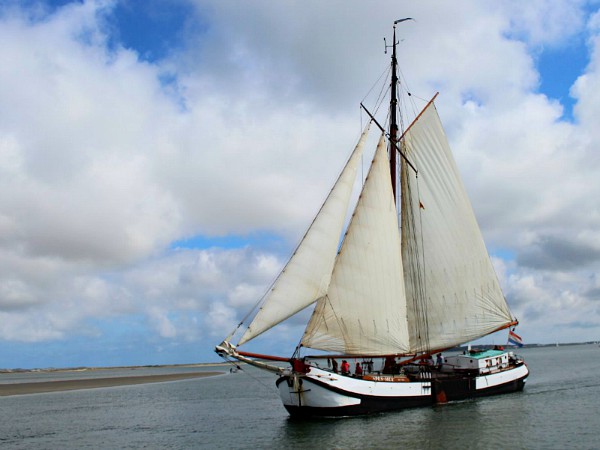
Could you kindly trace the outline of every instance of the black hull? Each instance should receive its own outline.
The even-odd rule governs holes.
[[[435,403],[444,403],[450,401],[463,400],[523,391],[527,376],[495,386],[487,388],[479,389],[475,389],[476,380],[472,377],[454,377],[446,379],[436,379],[432,380],[432,396],[436,399]]]
[[[301,406],[284,404],[284,406],[292,418],[303,419],[325,417],[342,417],[368,415],[419,407],[425,407],[449,402],[510,393],[522,391],[528,374],[522,377],[493,387],[476,389],[476,377],[456,374],[455,376],[447,376],[431,380],[431,395],[411,397],[407,396],[391,397],[361,395],[333,388],[325,383],[313,379],[309,382],[328,390],[361,400],[358,404],[347,406],[325,407],[313,407],[306,405]],[[277,380],[277,385],[283,382],[287,383],[290,377],[284,376]]]
[[[320,407],[296,406],[284,405],[284,406],[292,418],[304,419],[322,417],[338,417],[361,416],[401,410],[411,408],[430,406],[434,404],[432,397],[398,398],[385,398],[369,397],[361,399],[360,405],[356,405],[343,407],[334,407],[328,408]]]

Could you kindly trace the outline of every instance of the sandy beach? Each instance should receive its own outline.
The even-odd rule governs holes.
[[[131,385],[148,383],[172,381],[220,375],[225,372],[194,372],[190,373],[183,373],[141,376],[134,376],[103,378],[99,378],[72,380],[67,380],[6,384],[0,384],[0,396],[20,395],[29,394],[51,392],[85,389]]]

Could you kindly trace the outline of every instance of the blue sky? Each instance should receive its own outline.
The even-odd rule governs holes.
[[[147,2],[139,0],[119,2],[115,7],[111,22],[115,27],[115,41],[119,45],[135,49],[143,59],[151,61],[159,60],[166,57],[175,49],[182,49],[185,45],[184,33],[189,31],[200,32],[205,26],[200,17],[195,14],[192,5],[184,1],[155,1]],[[193,20],[188,19],[193,15]]]
[[[563,117],[567,120],[573,120],[572,109],[575,101],[570,95],[570,89],[588,62],[588,55],[583,36],[579,36],[577,40],[564,48],[543,50],[538,57],[536,63],[536,67],[540,75],[540,86],[539,91],[549,97],[558,100],[564,108],[564,113]]]
[[[440,89],[438,105],[510,307],[521,322],[520,333],[527,342],[546,342],[565,341],[597,340],[600,323],[599,235],[597,125],[600,18],[598,1],[463,3],[451,7],[432,2],[377,1],[379,8],[344,1],[344,18],[335,2],[301,7],[293,3],[182,0],[8,1],[0,5],[0,57],[7,62],[0,72],[0,200],[0,367],[49,367],[179,363],[218,360],[212,350],[264,293],[316,212],[361,130],[357,106],[388,63],[380,42],[392,31],[388,8],[418,19],[402,30],[401,62],[412,92],[427,98]],[[250,345],[254,351],[275,351],[293,348],[302,330],[302,318],[292,320],[270,340]]]

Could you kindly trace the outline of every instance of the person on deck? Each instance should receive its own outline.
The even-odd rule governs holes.
[[[355,375],[358,376],[362,376],[363,373],[361,365],[359,362],[356,362],[355,371]]]
[[[394,371],[395,365],[396,365],[394,357],[388,355],[385,359],[383,371],[384,374],[392,374]]]
[[[350,366],[346,359],[342,361],[341,370],[341,374],[344,375],[349,375],[350,373]]]
[[[443,358],[441,353],[438,353],[436,359],[436,365],[438,369],[441,368],[441,367],[443,363]]]
[[[332,358],[331,360],[332,362],[332,369],[334,373],[337,373],[338,371],[338,364],[336,360]]]

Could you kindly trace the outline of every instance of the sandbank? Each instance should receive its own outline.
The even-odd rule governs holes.
[[[194,372],[190,373],[162,374],[155,375],[135,376],[101,378],[96,378],[69,380],[64,380],[36,382],[0,384],[0,396],[20,395],[74,390],[131,385],[160,382],[172,381],[220,375],[225,372]]]

